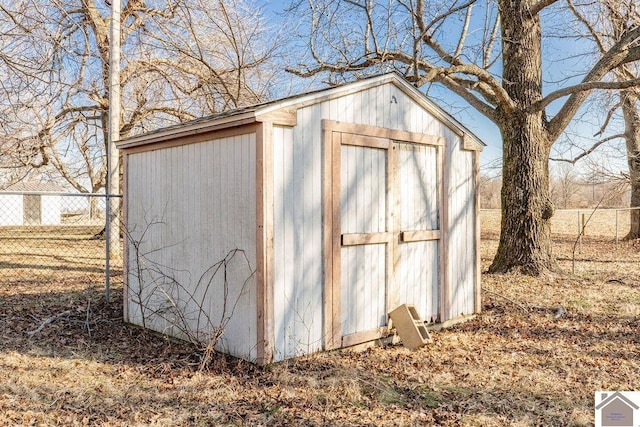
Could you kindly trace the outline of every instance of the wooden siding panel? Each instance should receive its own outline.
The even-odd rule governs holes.
[[[375,117],[375,109],[369,107],[375,100],[375,95],[372,90],[364,90],[361,95],[362,105],[362,119],[360,123],[373,126],[376,122]]]
[[[390,121],[389,127],[396,129],[404,129],[404,118],[408,111],[408,108],[414,103],[402,103],[402,93],[400,89],[392,85],[386,85],[388,92],[389,90],[388,98],[388,102]]]
[[[341,251],[341,283],[341,305],[345,308],[342,312],[342,335],[348,335],[369,330],[386,325],[386,302],[385,298],[386,278],[386,272],[385,263],[373,262],[364,260],[376,260],[385,258],[386,248],[385,244],[368,245],[343,247]]]
[[[341,150],[341,171],[340,175],[341,197],[341,234],[349,234],[384,233],[386,229],[386,216],[387,206],[386,193],[387,151],[382,149],[342,145]],[[343,336],[376,328],[386,324],[386,255],[387,249],[385,244],[374,244],[341,248],[341,306],[345,308],[342,312],[341,320]]]
[[[341,212],[342,234],[357,233],[376,233],[385,231],[386,201],[386,184],[384,180],[386,176],[386,150],[348,146],[343,146],[341,150]]]
[[[409,242],[410,238],[441,238],[439,230],[439,215],[438,192],[439,181],[437,170],[437,147],[398,143],[397,147],[398,159],[398,173],[400,185],[399,204],[400,228],[408,238],[398,245],[398,283],[401,303],[413,304],[424,319],[434,321],[438,316],[439,280],[438,241],[419,241]]]
[[[257,264],[256,268],[257,334],[257,363],[263,365],[272,361],[273,355],[273,321],[274,317],[273,312],[274,293],[273,288],[273,210],[273,149],[272,145],[273,137],[273,124],[269,122],[258,124],[256,131],[256,151],[255,155],[256,183],[256,219],[257,223],[256,236],[256,258]]]
[[[285,308],[288,304],[285,299],[285,282],[286,278],[284,269],[286,264],[286,256],[284,235],[285,231],[284,198],[284,185],[286,174],[284,170],[284,146],[285,142],[282,128],[274,127],[273,136],[273,155],[274,205],[273,209],[274,215],[273,225],[274,229],[274,294],[273,298],[274,320],[274,356],[277,361],[285,358],[286,350],[287,324],[288,320],[285,315]]]
[[[321,128],[322,106],[319,105],[312,109],[301,111],[301,119],[306,127],[305,140],[299,143],[309,145],[303,168],[305,173],[304,186],[305,238],[303,283],[307,283],[306,304],[308,305],[306,321],[311,332],[307,335],[309,340],[312,344],[310,348],[313,352],[322,349],[324,337],[323,322],[323,273],[322,252],[323,246],[322,213],[322,148],[322,132]]]
[[[322,346],[323,328],[322,297],[322,248],[321,159],[321,136],[317,111],[308,110],[300,114],[298,122],[308,124],[295,129],[275,126],[273,141],[274,165],[273,170],[274,228],[274,361],[320,350]],[[317,126],[312,125],[317,120]]]
[[[438,300],[439,296],[438,285],[438,241],[424,241],[399,244],[398,248],[400,252],[399,261],[397,268],[399,292],[399,304],[405,303],[414,305],[424,320],[435,321],[438,315]]]
[[[133,323],[142,324],[143,310],[147,313],[144,323],[150,328],[183,338],[187,329],[202,339],[207,339],[213,328],[224,324],[224,333],[217,347],[239,357],[256,360],[256,309],[254,273],[256,267],[255,226],[255,134],[246,134],[201,143],[130,154],[128,161],[128,218],[129,232],[134,240],[139,241],[143,258],[137,256],[129,244],[129,318]],[[227,284],[221,271],[214,275],[210,268],[236,249],[244,250],[227,263]],[[143,290],[139,285],[135,265],[140,265],[143,271]],[[145,300],[146,309],[135,302],[141,294]],[[171,304],[166,295],[183,302],[177,306]],[[219,297],[225,293],[229,294],[226,302]],[[151,315],[149,310],[156,310],[161,314]]]
[[[401,184],[401,227],[402,231],[423,230],[433,230],[438,229],[438,205],[437,152],[435,147],[409,145],[411,144],[398,144],[399,168],[398,172]]]
[[[385,114],[383,106],[384,102],[383,95],[384,94],[383,87],[380,86],[370,89],[370,90],[373,95],[373,102],[371,103],[369,108],[375,110],[375,122],[370,124],[376,126],[385,127]],[[339,118],[332,117],[333,120],[339,120]]]
[[[447,132],[450,159],[447,172],[449,183],[448,195],[449,217],[449,227],[448,231],[449,241],[449,275],[451,284],[450,299],[450,318],[462,315],[468,315],[475,312],[475,287],[476,273],[475,254],[476,250],[475,227],[475,186],[473,156],[473,152],[462,150],[460,138],[451,132]]]
[[[324,112],[320,118],[339,121],[345,123],[355,123],[430,135],[442,135],[448,128],[397,88],[387,85],[368,89],[323,102],[317,105],[303,108],[300,111],[320,109]],[[349,110],[360,107],[357,113]]]

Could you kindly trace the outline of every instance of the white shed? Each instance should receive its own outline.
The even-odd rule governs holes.
[[[27,182],[14,184],[0,192],[0,226],[45,225],[59,225],[61,222],[61,198],[60,194],[61,188],[54,183],[35,183]]]
[[[305,354],[373,341],[387,334],[388,313],[402,303],[413,304],[427,322],[445,322],[480,312],[480,270],[478,192],[479,152],[485,144],[397,74],[387,74],[357,82],[205,118],[124,140],[118,144],[124,159],[124,220],[128,237],[125,247],[125,317],[126,321],[176,336],[206,340],[218,331],[217,349],[260,364]]]

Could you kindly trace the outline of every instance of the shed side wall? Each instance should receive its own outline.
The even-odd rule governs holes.
[[[200,143],[129,154],[127,160],[128,294],[125,298],[130,322],[175,336],[208,340],[218,327],[223,327],[224,332],[216,348],[232,355],[250,360],[256,360],[256,298],[255,279],[256,257],[256,197],[255,132]]]

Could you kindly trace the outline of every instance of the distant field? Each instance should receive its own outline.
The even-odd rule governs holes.
[[[616,210],[599,210],[595,211],[586,209],[584,210],[557,210],[552,219],[552,234],[565,238],[572,236],[577,237],[580,229],[580,221],[583,220],[587,223],[585,230],[585,236],[601,237],[605,239],[615,240],[616,230]],[[500,229],[500,210],[481,210],[482,231],[490,233],[494,232],[497,233]],[[630,214],[628,210],[626,211],[618,211],[617,218],[618,238],[624,237],[628,231],[630,220]]]
[[[629,211],[618,211],[618,244],[616,244],[616,215],[614,210],[606,210],[596,211],[589,220],[589,216],[594,211],[558,210],[552,219],[553,252],[561,268],[566,271],[582,275],[596,274],[610,267],[606,263],[621,262],[612,273],[627,274],[635,274],[640,263],[640,257],[638,253],[638,241],[626,242],[622,240],[628,231],[629,223]],[[482,255],[483,269],[488,268],[497,249],[500,226],[500,210],[481,210]],[[579,231],[579,220],[584,212],[587,224],[581,243],[578,239]]]

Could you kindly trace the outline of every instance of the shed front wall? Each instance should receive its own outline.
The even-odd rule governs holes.
[[[256,133],[244,134],[216,139],[198,143],[126,154],[126,173],[127,293],[125,297],[125,313],[129,322],[182,338],[208,341],[219,327],[224,331],[216,349],[252,361],[257,358],[256,281]]]
[[[274,361],[322,350],[326,332],[323,327],[323,203],[322,198],[323,184],[323,137],[321,121],[325,119],[445,137],[450,159],[446,166],[444,179],[451,187],[447,190],[449,217],[457,220],[446,230],[457,239],[450,257],[449,272],[451,283],[450,301],[442,303],[451,306],[448,318],[473,312],[475,237],[473,199],[469,203],[463,200],[473,194],[473,172],[466,169],[474,153],[461,151],[460,138],[397,87],[391,84],[386,84],[297,109],[297,125],[293,127],[275,126],[273,134],[273,159],[274,249],[273,253],[274,335]],[[399,289],[389,290],[400,294],[398,304],[409,303],[425,308],[424,317],[436,319],[438,282],[433,274],[425,273],[424,289],[405,290],[401,295]],[[405,256],[437,256],[436,245],[428,242]],[[457,255],[465,256],[464,261],[458,264]]]

